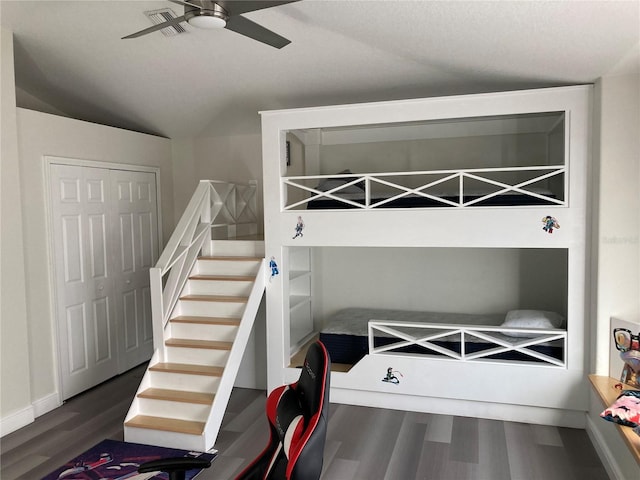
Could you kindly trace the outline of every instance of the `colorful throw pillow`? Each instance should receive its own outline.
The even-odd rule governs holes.
[[[623,390],[622,392],[612,405],[605,409],[600,415],[604,419],[618,424],[634,428],[640,426],[640,391],[632,390]]]

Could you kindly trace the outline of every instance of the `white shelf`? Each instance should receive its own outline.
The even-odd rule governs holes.
[[[290,271],[290,280],[293,281],[302,278],[306,278],[310,277],[311,273],[309,270],[292,270],[294,271]]]
[[[309,304],[311,300],[311,297],[307,295],[292,295],[289,297],[290,303],[290,310],[292,310],[306,304]]]

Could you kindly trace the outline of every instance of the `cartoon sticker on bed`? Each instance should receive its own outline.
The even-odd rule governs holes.
[[[301,216],[298,216],[297,222],[295,228],[295,234],[292,239],[296,239],[298,237],[302,237],[303,233],[302,232],[305,226]]]
[[[551,216],[548,215],[542,218],[543,227],[543,230],[550,234],[552,234],[554,229],[559,229],[560,227],[559,223],[558,223],[557,219]]]
[[[276,276],[279,274],[279,270],[274,256],[273,255],[270,259],[269,265],[270,271],[271,269],[270,281]]]
[[[400,383],[399,379],[395,376],[396,373],[400,375],[400,377],[404,377],[403,376],[400,371],[394,371],[392,367],[389,367],[384,378],[381,380],[384,382],[396,384]]]

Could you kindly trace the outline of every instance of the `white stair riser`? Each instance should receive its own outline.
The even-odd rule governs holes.
[[[127,442],[161,446],[169,448],[174,448],[183,450],[198,451],[202,452],[206,450],[204,435],[200,436],[169,432],[146,429],[124,426],[124,434]]]
[[[189,339],[212,340],[225,341],[230,342],[234,340],[238,329],[238,326],[222,325],[208,325],[191,323],[173,322],[171,324],[171,336],[174,338]]]
[[[257,272],[259,267],[260,261],[256,260],[198,260],[195,268],[197,273],[201,275],[255,275]]]
[[[249,296],[253,285],[253,281],[242,281],[232,280],[228,281],[220,280],[189,280],[186,291],[190,294],[205,294],[212,295],[235,296]]]
[[[192,391],[206,393],[216,393],[220,381],[220,377],[211,376],[161,372],[156,372],[150,371],[150,383],[153,388],[157,388],[172,389],[186,391]]]
[[[214,240],[212,243],[212,251],[215,256],[247,256],[264,257],[264,242],[260,241]]]
[[[179,363],[200,365],[217,366],[225,367],[229,352],[226,350],[218,350],[194,348],[168,347],[166,351],[167,355],[167,361],[170,363]]]
[[[211,406],[198,404],[152,399],[142,398],[138,398],[141,410],[145,415],[156,416],[166,418],[173,418],[183,420],[188,420],[201,422],[205,422],[208,416]]]
[[[218,302],[196,301],[186,301],[182,300],[178,302],[175,316],[198,316],[221,317],[241,317],[244,311],[246,304],[243,302]]]

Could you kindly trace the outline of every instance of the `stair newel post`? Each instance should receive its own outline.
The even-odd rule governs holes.
[[[203,180],[200,182],[205,182],[209,184],[203,199],[203,207],[201,211],[201,222],[209,225],[207,236],[203,243],[202,250],[203,256],[213,256],[212,239],[212,225],[213,221],[212,214],[212,198],[211,194],[214,187],[210,181]]]
[[[154,349],[160,353],[161,361],[164,359],[164,341],[163,334],[165,321],[164,320],[163,292],[162,281],[162,269],[157,267],[153,267],[149,269],[150,279],[151,304],[152,316],[152,324]]]
[[[254,179],[249,181],[249,190],[250,188],[249,200],[250,210],[252,217],[251,217],[254,221],[249,227],[249,234],[254,235],[258,234],[257,209],[257,189],[258,181]]]
[[[227,226],[227,239],[235,239],[237,236],[237,201],[238,189],[235,184],[229,184],[230,193],[227,197],[227,208],[232,218],[232,222]]]

